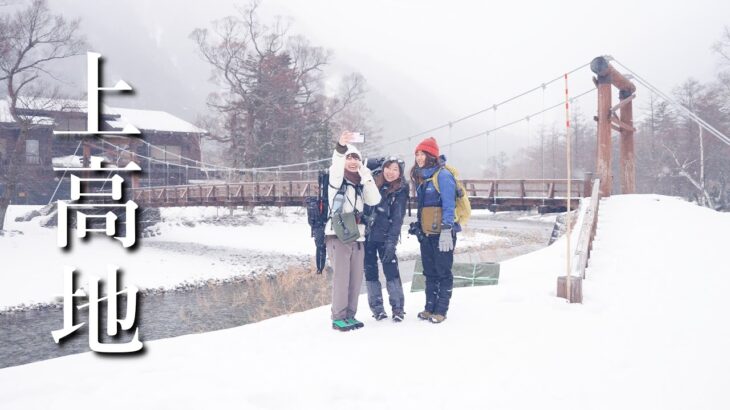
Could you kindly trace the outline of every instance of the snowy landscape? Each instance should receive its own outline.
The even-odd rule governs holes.
[[[406,305],[407,317],[404,323],[366,321],[365,329],[354,332],[334,332],[328,327],[329,306],[227,330],[148,342],[142,355],[116,360],[92,352],[0,370],[0,391],[5,408],[46,408],[81,398],[89,402],[105,401],[110,408],[210,407],[245,408],[372,408],[611,409],[622,408],[667,409],[721,409],[730,406],[726,388],[730,373],[730,328],[724,325],[730,306],[730,283],[722,239],[730,229],[730,216],[671,197],[655,195],[623,195],[601,201],[598,231],[584,286],[584,304],[569,304],[555,297],[556,277],[565,271],[565,236],[547,248],[502,263],[499,286],[456,289],[448,320],[442,325],[433,325],[414,318],[423,303],[423,294],[407,294]],[[107,400],[119,391],[135,393],[123,400]],[[360,311],[367,311],[366,298],[360,297]]]
[[[268,0],[178,1],[0,0],[0,410],[101,408],[108,409],[251,409],[730,410],[730,268],[727,239],[730,229],[730,1],[496,2],[420,0],[360,2]],[[363,252],[365,268],[351,258]],[[377,264],[382,290],[373,279]]]
[[[232,216],[228,209],[212,207],[162,208],[163,221],[154,227],[155,236],[139,239],[138,249],[125,251],[114,239],[95,234],[83,242],[75,237],[75,230],[68,231],[72,252],[66,252],[56,245],[57,229],[41,227],[39,223],[43,217],[17,223],[15,219],[41,207],[34,206],[15,206],[10,208],[7,227],[10,234],[0,238],[0,254],[4,267],[0,274],[0,278],[5,285],[0,288],[0,311],[24,309],[37,305],[62,302],[61,295],[63,288],[63,266],[78,267],[79,283],[85,284],[89,275],[105,278],[107,265],[120,266],[122,283],[136,285],[142,290],[168,290],[233,279],[251,274],[277,274],[291,265],[314,270],[313,259],[315,247],[303,208],[282,208],[259,209],[250,212],[237,209]],[[459,238],[460,251],[482,247],[506,239],[478,231],[468,231]],[[409,235],[404,225],[399,252],[402,259],[414,259],[418,253],[418,243],[415,237]]]

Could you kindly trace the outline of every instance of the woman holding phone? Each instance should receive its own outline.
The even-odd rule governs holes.
[[[365,228],[362,218],[364,205],[377,205],[380,201],[380,194],[369,169],[363,165],[361,155],[358,149],[350,143],[354,136],[350,131],[341,134],[333,152],[332,163],[329,169],[329,183],[328,190],[329,218],[325,230],[327,251],[333,268],[332,303],[331,314],[333,330],[350,330],[363,327],[363,323],[355,319],[363,276]]]

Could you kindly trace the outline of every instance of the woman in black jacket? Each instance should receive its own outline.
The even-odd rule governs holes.
[[[379,189],[381,196],[381,202],[375,207],[366,207],[365,213],[372,223],[366,237],[364,266],[369,305],[376,320],[387,318],[384,308],[383,298],[377,263],[378,255],[381,259],[394,322],[401,322],[404,318],[404,294],[398,266],[398,259],[396,255],[396,248],[400,235],[408,199],[409,187],[404,176],[404,162],[398,158],[390,157],[383,162],[382,171],[374,176],[375,182]]]

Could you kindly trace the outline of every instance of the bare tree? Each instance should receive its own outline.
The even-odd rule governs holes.
[[[649,172],[644,174],[646,182],[653,177],[655,192],[683,196],[690,199],[695,199],[700,205],[716,209],[727,209],[727,188],[730,175],[730,164],[727,160],[730,150],[724,143],[710,136],[705,129],[694,121],[681,115],[664,103],[659,103],[651,119],[651,123],[643,128],[640,140],[652,138],[661,149],[655,151],[651,148],[654,144],[643,143],[638,145],[637,157],[642,161],[641,167]],[[695,80],[690,79],[677,88],[674,93],[681,104],[720,129],[727,129],[730,124],[723,103],[721,87],[715,83],[702,84]]]
[[[699,204],[703,206],[714,207],[712,199],[707,190],[706,181],[705,141],[702,128],[688,119],[684,121],[684,129],[675,129],[671,138],[661,142],[662,147],[670,154],[673,164],[669,165],[669,174],[684,178],[697,191],[692,194],[697,198]],[[705,87],[695,80],[689,79],[678,88],[675,92],[682,104],[692,111],[698,111],[701,107],[700,101],[704,99]],[[698,147],[691,141],[694,133],[698,134]]]
[[[270,25],[263,24],[257,14],[259,2],[254,1],[239,10],[239,14],[214,22],[211,29],[198,28],[189,35],[197,46],[203,58],[213,69],[212,80],[221,86],[222,90],[209,96],[208,105],[221,115],[225,135],[215,136],[219,141],[229,143],[234,166],[257,166],[308,159],[317,155],[319,143],[326,139],[331,146],[332,119],[348,106],[360,99],[364,92],[364,81],[360,75],[349,76],[343,82],[342,92],[335,98],[325,96],[324,70],[332,55],[323,49],[311,46],[304,37],[288,35],[289,26],[279,17]]]
[[[721,62],[724,69],[718,73],[718,86],[722,99],[721,116],[722,120],[718,121],[718,126],[722,127],[726,133],[730,133],[730,26],[725,26],[723,34],[718,42],[714,45],[714,49],[721,58]],[[718,179],[718,198],[717,202],[721,208],[726,210],[730,209],[730,166],[719,166]],[[712,150],[711,155],[716,157],[723,154],[726,156],[730,153],[730,149],[726,147],[720,151]],[[724,158],[724,163],[728,164],[727,158]]]
[[[700,150],[699,173],[699,177],[695,177],[691,167],[697,160],[691,160],[687,158],[680,160],[678,156],[677,150],[671,148],[662,142],[660,143],[663,147],[671,156],[675,164],[675,168],[670,168],[670,172],[677,176],[684,178],[697,190],[696,196],[700,205],[712,208],[715,207],[714,202],[706,187],[706,182],[704,168],[704,149],[702,131],[703,130],[700,126],[699,132]]]
[[[53,14],[48,7],[46,0],[34,0],[30,5],[14,13],[8,13],[0,16],[0,70],[0,82],[4,82],[9,102],[9,112],[19,131],[18,136],[8,150],[8,156],[0,176],[4,189],[0,202],[0,231],[4,228],[5,215],[18,186],[18,179],[25,164],[26,140],[31,129],[35,125],[31,116],[23,116],[19,109],[23,107],[23,97],[42,96],[48,88],[43,82],[47,79],[55,80],[54,75],[49,70],[54,61],[80,54],[86,45],[79,33],[79,20],[68,21],[60,15]]]

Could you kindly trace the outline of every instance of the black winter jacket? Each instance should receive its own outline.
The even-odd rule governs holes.
[[[401,187],[397,190],[389,194],[387,193],[388,187],[387,183],[380,188],[381,202],[376,206],[366,206],[364,212],[367,217],[374,218],[366,240],[369,241],[378,242],[397,241],[401,232],[401,229],[405,215],[409,192],[409,186],[405,179],[401,178]]]

